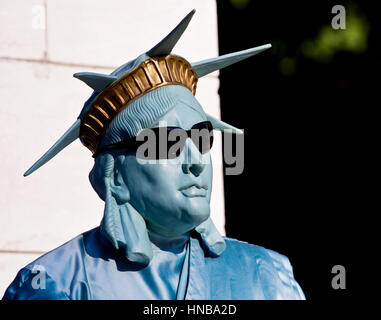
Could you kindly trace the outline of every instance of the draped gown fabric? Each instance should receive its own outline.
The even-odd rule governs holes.
[[[146,265],[127,260],[123,250],[115,250],[98,227],[82,234],[70,241],[42,256],[19,271],[16,277],[5,292],[3,300],[24,299],[60,299],[74,299],[116,300],[125,299],[147,300],[156,299],[217,300],[233,299],[304,299],[303,293],[293,276],[292,269],[287,257],[267,249],[225,237],[226,250],[218,256],[212,253],[207,244],[195,233],[187,234],[180,237],[169,239],[150,232],[149,236],[153,246],[154,255],[150,263]]]

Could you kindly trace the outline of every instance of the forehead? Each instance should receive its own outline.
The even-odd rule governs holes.
[[[176,105],[168,112],[157,120],[152,126],[153,127],[163,126],[163,121],[165,126],[176,126],[180,127],[184,129],[189,129],[195,124],[206,120],[206,116],[201,107],[198,103],[190,104],[186,102],[182,101],[177,101]]]

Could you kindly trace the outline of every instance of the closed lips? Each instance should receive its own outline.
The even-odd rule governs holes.
[[[190,197],[206,197],[208,187],[204,185],[202,186],[201,186],[197,184],[194,184],[190,185],[180,189],[180,190],[185,196]]]

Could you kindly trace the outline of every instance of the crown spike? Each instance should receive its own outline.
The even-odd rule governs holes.
[[[221,131],[228,130],[232,130],[233,133],[238,134],[243,134],[243,131],[231,125],[208,114],[206,114],[207,120],[209,120],[212,124],[214,129]]]
[[[39,168],[51,159],[62,150],[74,141],[79,137],[80,131],[81,120],[77,119],[76,121],[52,147],[37,161],[24,173],[25,177],[29,175],[33,172]]]
[[[148,57],[152,57],[164,55],[169,55],[187,27],[191,19],[195,12],[194,8],[167,36],[151,49],[147,52]]]
[[[78,72],[80,73],[75,73],[73,76],[78,79],[84,82],[93,89],[97,93],[101,92],[112,83],[116,80],[117,80],[117,77],[103,74],[88,72]]]
[[[266,44],[264,45],[245,50],[223,55],[218,57],[205,60],[193,63],[192,62],[192,66],[195,70],[198,76],[198,77],[202,77],[210,73],[223,68],[240,61],[250,57],[270,48],[271,48],[271,44]]]

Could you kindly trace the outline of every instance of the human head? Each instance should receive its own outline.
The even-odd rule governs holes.
[[[179,157],[175,159],[150,163],[141,163],[134,153],[122,150],[99,154],[96,158],[93,170],[89,173],[90,180],[95,190],[102,199],[106,200],[107,190],[109,187],[118,204],[129,202],[144,218],[151,229],[165,236],[174,236],[190,231],[209,217],[210,210],[209,206],[212,186],[212,165],[209,152],[202,155],[190,139],[187,139],[185,147]],[[181,86],[168,86],[153,91],[135,101],[115,118],[106,132],[101,145],[106,145],[129,138],[138,134],[138,130],[159,126],[160,122],[166,122],[168,126],[178,126],[189,130],[195,123],[206,121],[206,116],[200,104],[189,90]],[[194,194],[187,196],[188,191],[180,190],[195,183]],[[110,162],[113,162],[113,171],[109,172]],[[109,180],[104,178],[108,175],[112,176]],[[194,197],[192,195],[206,195]]]

